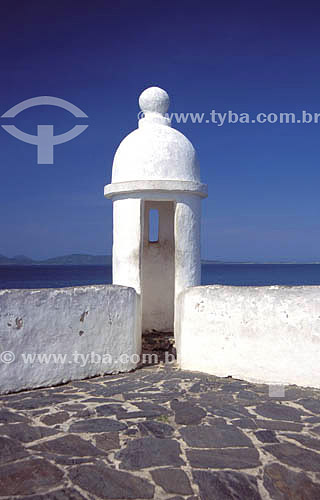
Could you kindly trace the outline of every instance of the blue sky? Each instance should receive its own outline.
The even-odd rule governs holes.
[[[96,1],[42,2],[30,1],[5,4],[2,8],[0,36],[0,115],[19,102],[32,97],[47,95],[65,99],[79,107],[88,115],[88,129],[75,140],[54,147],[54,165],[37,165],[36,147],[19,141],[0,128],[0,253],[9,256],[23,254],[37,259],[70,253],[110,254],[112,242],[112,203],[103,197],[103,186],[110,182],[113,156],[120,141],[137,126],[138,96],[148,86],[157,85],[167,90],[171,99],[170,112],[216,112],[258,113],[303,112],[320,113],[320,62],[319,7],[294,7],[291,2],[270,2],[264,3],[234,2],[222,7],[212,2],[123,2]],[[199,154],[202,179],[209,187],[209,198],[203,202],[202,258],[234,260],[276,261],[281,260],[320,261],[319,187],[320,183],[320,124],[225,124],[220,127],[211,123],[194,124],[189,122],[175,126],[192,141]],[[63,133],[80,122],[66,111],[48,106],[42,106],[24,111],[14,119],[0,118],[0,124],[14,124],[26,133],[35,134],[38,124],[54,124],[55,134]]]

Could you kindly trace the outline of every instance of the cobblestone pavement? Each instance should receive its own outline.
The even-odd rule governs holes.
[[[320,499],[320,390],[287,386],[284,397],[269,397],[269,386],[252,384],[230,378],[219,378],[195,372],[180,371],[173,365],[160,365],[145,367],[130,373],[100,377],[52,388],[40,389],[0,397],[0,498],[18,498],[38,500],[126,499],[209,500],[237,499],[241,500],[272,499]]]

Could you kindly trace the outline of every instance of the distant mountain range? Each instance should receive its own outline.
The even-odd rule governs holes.
[[[62,256],[41,260],[35,260],[30,258],[23,255],[18,255],[11,258],[1,255],[0,256],[0,265],[112,265],[112,256],[106,255],[73,254]],[[214,260],[202,260],[202,264],[218,264],[229,263],[224,261]],[[231,262],[234,263],[241,263],[239,262]]]
[[[11,258],[1,255],[0,256],[0,265],[4,266],[11,265],[75,265],[79,266],[84,265],[112,265],[112,256],[108,255],[100,255],[78,254],[69,254],[71,255],[60,256],[43,260],[35,260],[22,255],[18,255]],[[301,262],[291,262],[287,261],[277,262],[264,262],[242,261],[233,261],[211,260],[201,260],[202,264],[278,264],[308,264]],[[315,264],[319,264],[319,262],[309,262]]]
[[[0,254],[0,265],[110,265],[112,262],[112,257],[105,255],[100,255],[76,254],[70,254],[72,255],[60,256],[43,260],[34,260],[23,255],[18,255],[14,257],[9,258]]]

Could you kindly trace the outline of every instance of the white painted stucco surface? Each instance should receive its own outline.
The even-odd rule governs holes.
[[[185,194],[177,197],[175,216],[175,303],[177,302],[177,298],[181,292],[186,288],[196,286],[201,284],[201,267],[200,244],[201,212],[201,198],[196,196],[190,196],[190,194]]]
[[[113,283],[119,285],[133,287],[140,296],[141,292],[141,242],[143,231],[143,221],[141,203],[140,198],[121,198],[113,201],[113,248],[112,252],[113,272]]]
[[[119,194],[126,194],[143,193],[146,199],[151,194],[155,192],[161,194],[166,192],[169,196],[175,193],[186,193],[195,194],[206,199],[207,195],[207,185],[199,182],[175,180],[134,180],[136,181],[119,182],[113,183],[105,186],[104,191],[105,197],[111,198]]]
[[[141,301],[142,308],[152,304],[158,295],[158,311],[153,306],[147,311],[141,311],[142,316],[147,320],[143,322],[143,331],[171,331],[172,319],[171,311],[164,317],[165,312],[171,309],[165,305],[171,293],[171,287],[174,287],[174,299],[171,307],[175,307],[176,300],[181,291],[188,287],[200,285],[201,281],[200,238],[201,214],[201,198],[194,193],[170,192],[154,192],[145,192],[117,195],[113,199],[113,283],[134,288],[140,296],[150,295],[150,299],[145,302]],[[146,243],[145,220],[144,216],[145,206],[152,202],[154,208],[158,202],[173,201],[174,209],[172,215],[174,219],[174,241],[170,244],[174,250],[174,265],[166,257],[168,241],[165,234],[161,245],[152,245],[148,252],[144,247]],[[170,226],[169,221],[163,221],[164,214],[160,213],[159,227]],[[151,295],[150,283],[157,290]],[[170,293],[166,295],[165,285],[170,289]],[[172,277],[168,278],[168,272],[174,273]],[[158,252],[158,262],[154,261]],[[164,298],[160,300],[161,293]]]
[[[141,180],[176,180],[200,182],[200,173],[199,164],[195,150],[191,142],[178,130],[171,128],[170,120],[165,115],[169,105],[169,96],[164,90],[157,87],[152,87],[145,90],[138,99],[144,117],[139,120],[138,128],[125,137],[119,146],[114,157],[112,176],[112,183]]]
[[[191,142],[178,131],[172,128],[169,118],[165,115],[169,105],[169,96],[164,90],[157,87],[152,87],[145,90],[138,99],[144,117],[139,120],[137,129],[124,138],[115,154],[112,171],[112,183],[105,186],[104,195],[113,201],[113,283],[134,287],[141,297],[142,331],[165,331],[172,330],[173,322],[173,310],[178,294],[187,287],[201,284],[200,240],[201,200],[207,196],[207,186],[201,183],[199,164],[195,150]],[[173,226],[173,235],[163,235],[158,244],[149,245],[146,241],[146,221],[144,215],[148,203],[156,207],[158,202],[171,202],[173,207],[169,214],[161,210],[159,223],[161,228]]]
[[[181,293],[178,300],[176,323],[176,333],[178,361],[182,369],[200,371],[224,377],[229,376],[255,382],[287,384],[296,384],[302,386],[320,387],[320,286],[285,287],[281,286],[259,287],[239,287],[214,285],[190,288]]]
[[[0,290],[0,393],[4,393],[51,385],[102,374],[130,370],[136,367],[141,348],[141,334],[139,298],[134,289],[111,285],[103,286],[94,286],[51,289],[29,290]],[[51,360],[47,363],[35,360],[33,364],[24,361],[22,354],[51,354]],[[16,358],[12,363],[1,362],[1,353],[10,351]],[[66,355],[65,362],[54,362],[53,355]]]

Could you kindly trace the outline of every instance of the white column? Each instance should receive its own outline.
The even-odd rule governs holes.
[[[113,201],[113,284],[128,286],[134,287],[138,294],[141,294],[141,236],[143,233],[143,223],[141,211],[141,200],[137,198],[118,199]]]
[[[201,267],[200,244],[201,201],[199,197],[191,195],[183,195],[176,205],[175,216],[175,300],[181,291],[190,286],[197,286],[201,284]]]

